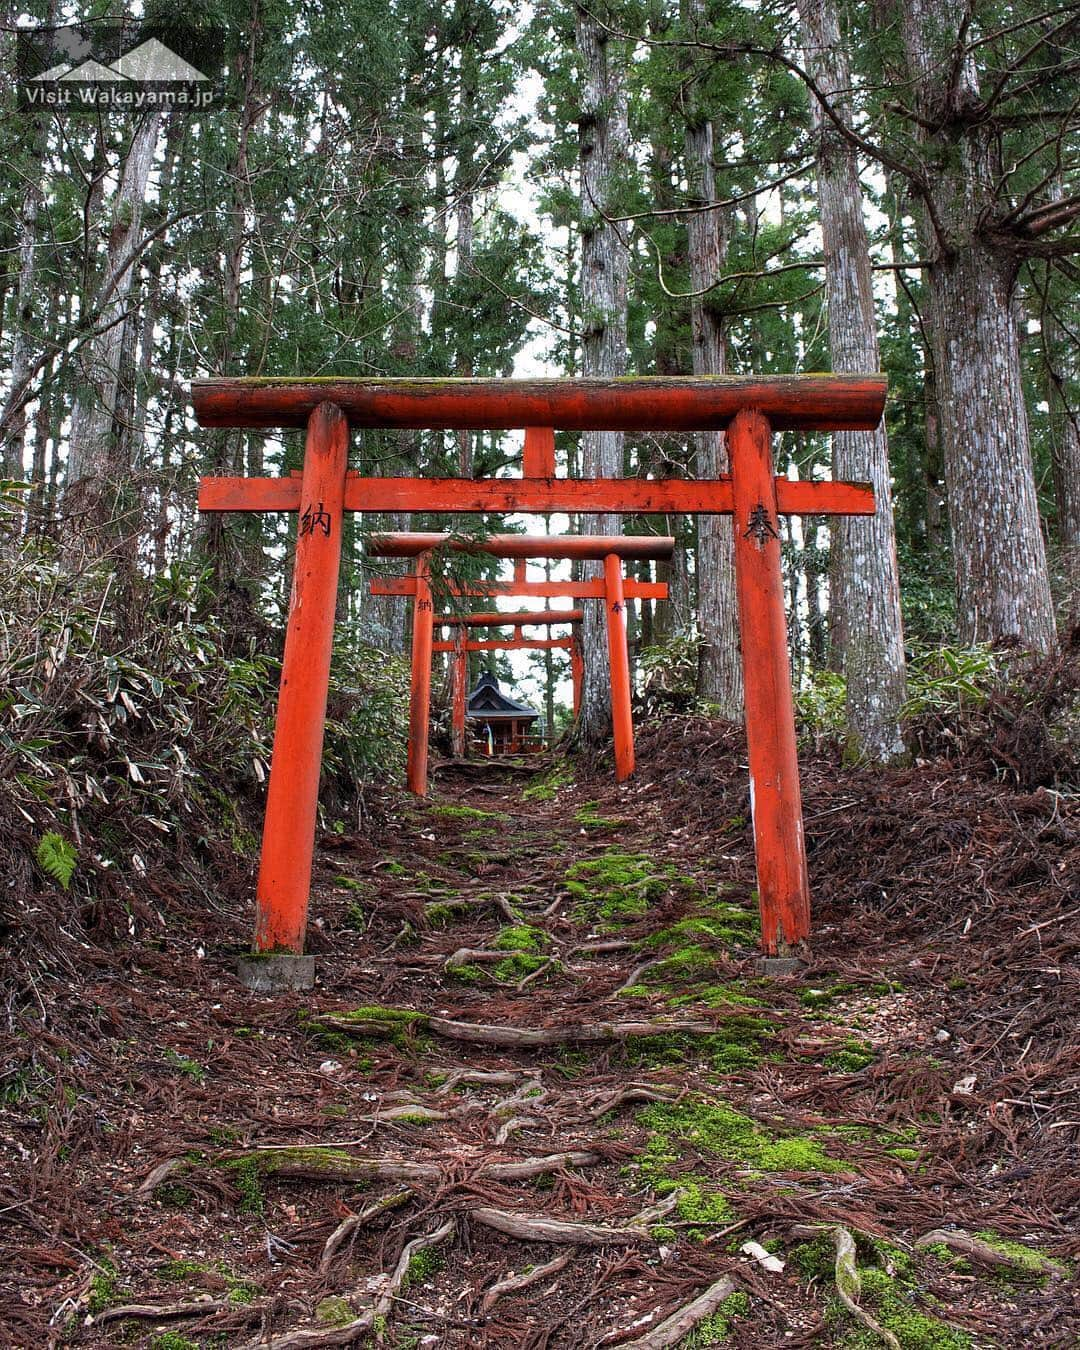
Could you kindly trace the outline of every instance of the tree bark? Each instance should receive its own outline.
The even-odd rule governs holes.
[[[1080,622],[1080,400],[1080,361],[1074,341],[1065,334],[1055,315],[1048,311],[1042,322],[1044,355],[1049,387],[1048,396],[1050,411],[1050,442],[1061,565],[1065,588],[1064,613],[1070,625]]]
[[[924,161],[934,176],[924,197],[924,237],[933,241],[928,275],[944,470],[947,488],[961,640],[967,643],[1013,640],[1031,651],[1049,652],[1056,640],[1048,566],[1038,508],[1013,304],[1017,270],[1016,256],[987,232],[1003,170],[992,119],[981,116],[982,102],[973,58],[954,59],[964,10],[948,0],[908,0],[897,9]]]
[[[104,331],[80,352],[80,385],[73,411],[63,508],[67,513],[85,513],[85,523],[100,539],[116,532],[108,485],[124,467],[116,462],[117,417],[121,409],[120,378],[126,331],[131,319],[127,312],[135,281],[133,254],[141,239],[143,205],[158,138],[162,109],[148,111],[138,123],[126,156],[113,204],[102,279],[93,308],[101,313]]]
[[[684,144],[690,213],[687,226],[691,301],[692,367],[694,375],[726,374],[725,338],[721,319],[707,293],[721,278],[726,254],[725,216],[720,211],[700,209],[716,203],[713,126],[692,87],[686,98],[687,111]],[[743,698],[734,571],[734,536],[731,516],[699,516],[697,558],[698,627],[701,640],[698,673],[698,695],[716,705],[721,717],[737,722],[742,716]],[[698,478],[714,478],[729,471],[724,433],[712,431],[697,434],[696,470]],[[683,0],[684,18],[692,23],[705,18],[704,0]]]
[[[626,346],[628,251],[615,226],[605,220],[628,156],[627,100],[624,71],[625,45],[612,39],[587,7],[576,9],[576,35],[583,80],[579,125],[582,255],[581,262],[582,366],[585,376],[619,376],[626,372]],[[611,696],[604,607],[601,602],[585,602],[582,630],[584,677],[579,733],[586,744],[604,744],[611,734]],[[623,475],[623,433],[593,430],[582,434],[582,470],[585,477]],[[619,516],[591,515],[583,519],[587,534],[618,534],[622,528]],[[601,576],[601,564],[587,564],[587,576]]]
[[[836,530],[838,601],[843,617],[848,752],[875,762],[889,762],[905,754],[899,719],[906,696],[906,676],[887,434],[883,423],[874,431],[839,432],[832,435],[834,476],[873,483],[878,511],[871,517],[841,517]],[[869,253],[856,152],[814,101],[812,110],[817,138],[817,189],[825,256],[830,348],[833,369],[839,372],[877,371],[880,364]],[[807,66],[823,95],[835,109],[850,114],[851,74],[835,0],[798,0]]]

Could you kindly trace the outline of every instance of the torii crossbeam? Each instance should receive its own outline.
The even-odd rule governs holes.
[[[299,526],[259,879],[255,947],[262,952],[302,953],[306,924],[343,511],[733,514],[751,795],[764,952],[797,954],[809,934],[809,900],[780,556],[779,514],[874,514],[873,492],[868,484],[795,482],[774,475],[770,435],[777,430],[869,430],[879,425],[887,384],[880,374],[794,376],[531,380],[207,379],[192,384],[194,408],[202,426],[258,428],[307,427],[303,473],[279,478],[207,478],[200,483],[200,508],[227,511],[297,511]],[[348,428],[527,429],[523,479],[378,478],[347,472]],[[555,476],[553,431],[591,429],[686,432],[725,429],[731,473],[717,479],[568,479]],[[544,583],[532,583],[526,594],[542,595]]]
[[[421,797],[427,790],[433,612],[429,564],[434,550],[518,560],[522,566],[528,557],[603,561],[602,587],[608,643],[616,779],[622,782],[633,773],[634,759],[630,680],[625,605],[643,583],[625,582],[621,568],[625,559],[664,560],[673,556],[674,539],[668,536],[564,536],[498,535],[472,540],[450,535],[429,533],[394,533],[374,537],[369,550],[376,557],[415,557],[414,574],[406,580],[414,597],[411,666],[410,730],[407,779],[410,790]],[[462,694],[455,687],[455,722]],[[464,678],[462,662],[456,662],[459,681]],[[372,583],[372,593],[378,593],[377,581]],[[462,741],[464,712],[461,707]]]

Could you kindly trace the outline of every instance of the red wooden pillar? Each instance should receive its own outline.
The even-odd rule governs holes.
[[[788,649],[770,422],[754,411],[741,411],[731,422],[726,436],[733,480],[735,557],[745,695],[745,712],[763,949],[769,955],[792,955],[809,935],[809,895]]]
[[[430,551],[417,555],[415,571],[416,589],[414,601],[411,664],[410,721],[407,760],[407,786],[416,796],[426,796],[429,740],[431,673],[433,649],[433,608],[430,584]]]
[[[468,654],[465,646],[467,633],[462,625],[455,630],[453,661],[452,734],[452,752],[457,757],[464,757],[466,749],[466,713],[468,670]]]
[[[616,780],[623,781],[631,776],[634,770],[634,751],[631,706],[631,693],[624,593],[621,560],[616,554],[607,554],[604,559],[605,599],[611,686],[611,697]]]
[[[571,676],[573,693],[573,714],[575,718],[579,716],[580,710],[584,670],[582,653],[579,641],[576,635],[571,638],[570,657]]]
[[[254,940],[255,951],[302,953],[306,930],[322,751],[338,583],[348,445],[348,422],[338,406],[324,401],[309,416],[301,485],[300,512],[257,888],[257,916]]]

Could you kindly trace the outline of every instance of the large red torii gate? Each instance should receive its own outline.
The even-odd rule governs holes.
[[[370,543],[370,554],[377,557],[415,557],[414,575],[394,580],[408,583],[407,593],[414,597],[411,666],[410,728],[407,777],[410,790],[419,796],[426,794],[428,753],[433,616],[430,560],[436,548],[464,554],[515,559],[522,571],[527,558],[592,560],[604,562],[599,594],[604,602],[608,643],[616,780],[623,781],[634,772],[631,690],[625,608],[626,600],[640,595],[643,589],[658,585],[666,597],[665,583],[641,583],[623,579],[623,560],[664,560],[673,556],[674,538],[667,536],[583,536],[494,535],[479,540],[444,534],[399,532],[377,536]],[[574,583],[547,583],[572,587]],[[372,582],[372,593],[381,593]]]
[[[795,482],[774,475],[770,434],[783,429],[831,431],[875,429],[883,412],[887,380],[880,374],[825,374],[798,376],[533,380],[209,379],[192,383],[193,402],[201,426],[256,428],[307,427],[302,474],[275,478],[208,478],[200,481],[200,508],[225,511],[297,511],[299,526],[258,887],[257,951],[301,954],[306,925],[343,512],[448,512],[733,514],[751,793],[764,950],[769,956],[800,951],[809,933],[809,898],[780,557],[779,514],[874,514],[873,490],[868,484]],[[348,473],[349,426],[449,429],[527,429],[523,479],[379,478]],[[555,475],[553,431],[603,429],[638,431],[726,431],[731,474],[714,479],[566,479]]]

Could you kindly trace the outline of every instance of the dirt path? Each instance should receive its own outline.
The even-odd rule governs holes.
[[[166,936],[83,990],[77,1086],[29,1078],[7,1139],[32,1173],[7,1186],[18,1227],[6,1241],[10,1344],[288,1347],[351,1344],[506,1347],[884,1345],[920,1348],[1077,1343],[1068,1218],[1076,1194],[1016,1155],[1013,1113],[974,1110],[990,1063],[957,1028],[965,978],[904,937],[854,953],[855,928],[819,920],[815,965],[803,980],[764,981],[755,974],[756,921],[742,784],[735,774],[705,816],[693,782],[643,774],[623,789],[556,764],[541,776],[443,778],[429,803],[402,803],[376,840],[331,832],[320,852],[312,940],[321,980],[313,997],[257,998],[236,987],[225,945]],[[985,1131],[1002,1140],[992,1162]]]

